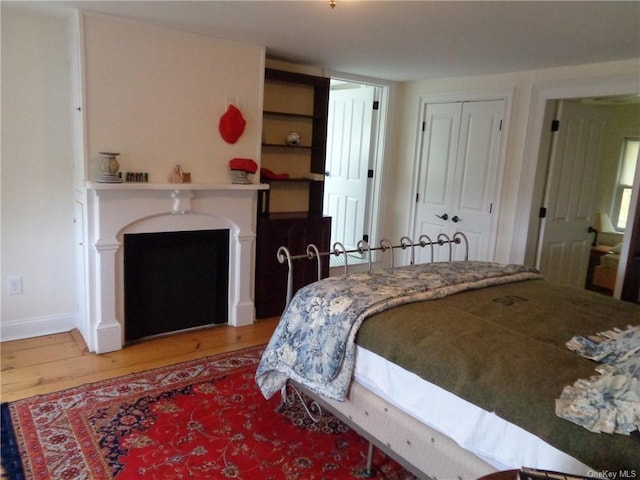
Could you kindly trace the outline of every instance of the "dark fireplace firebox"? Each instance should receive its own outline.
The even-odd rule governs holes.
[[[125,341],[129,342],[156,335],[209,325],[228,322],[229,256],[229,229],[132,234],[124,234],[124,287]]]

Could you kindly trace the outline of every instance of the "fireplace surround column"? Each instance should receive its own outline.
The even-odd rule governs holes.
[[[234,291],[239,293],[239,297],[235,299],[235,308],[236,316],[233,321],[230,319],[229,323],[235,326],[243,326],[252,324],[255,318],[254,297],[253,287],[255,258],[255,234],[251,235],[236,235],[236,244],[240,251],[239,255],[236,255],[236,268],[231,271],[241,272],[232,281],[231,277],[229,282],[236,281]]]
[[[100,242],[95,245],[95,260],[96,272],[99,276],[98,283],[100,287],[95,290],[96,295],[95,302],[91,302],[95,305],[96,324],[95,329],[95,350],[98,354],[121,349],[123,332],[121,323],[117,321],[116,304],[117,295],[115,277],[116,254],[121,244],[114,240],[107,242]]]

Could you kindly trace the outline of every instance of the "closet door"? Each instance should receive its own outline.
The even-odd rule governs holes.
[[[414,239],[425,233],[434,241],[442,233],[452,236],[457,230],[465,233],[469,241],[469,258],[475,260],[493,260],[495,241],[492,228],[499,166],[501,123],[504,106],[503,100],[459,102],[426,105],[420,161],[416,216],[414,224]],[[436,260],[448,260],[448,250],[437,248]],[[423,249],[417,261],[430,261],[430,251]],[[462,259],[463,251],[459,248],[453,258]]]
[[[436,240],[439,234],[448,232],[450,209],[453,199],[455,172],[462,108],[462,103],[425,104],[424,120],[419,160],[418,187],[417,192],[413,238],[416,242],[420,235],[428,235],[432,240]],[[430,261],[430,249],[417,249],[416,254],[418,263]]]
[[[502,99],[493,101],[467,102],[463,104],[461,127],[459,137],[455,179],[453,185],[452,202],[449,209],[450,217],[449,232],[462,231],[469,239],[469,259],[492,261],[494,257],[491,231],[497,183],[499,161],[502,113],[504,108]]]

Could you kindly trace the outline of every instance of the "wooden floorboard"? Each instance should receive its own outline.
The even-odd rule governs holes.
[[[100,354],[91,353],[77,330],[58,334],[0,343],[1,374],[0,397],[1,402],[13,401],[35,395],[53,392],[85,384],[226,352],[267,344],[279,319],[271,318],[258,320],[253,325],[242,327],[221,326],[175,334],[147,340],[127,346],[119,351]]]

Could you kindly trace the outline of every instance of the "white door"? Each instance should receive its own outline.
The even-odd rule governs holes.
[[[554,134],[545,192],[544,205],[546,209],[546,216],[542,219],[536,267],[552,282],[584,288],[593,234],[588,233],[592,222],[596,176],[603,132],[606,121],[606,112],[602,108],[573,101],[562,100],[558,108],[559,130]]]
[[[469,258],[475,260],[493,260],[493,248],[494,242],[492,225],[495,201],[498,196],[496,189],[499,168],[501,127],[504,108],[504,100],[491,100],[472,102],[459,102],[425,105],[423,133],[419,163],[419,173],[413,237],[416,241],[422,235],[427,235],[435,241],[442,232],[450,237],[457,231],[464,233],[469,241]],[[430,249],[419,249],[418,262],[430,261]],[[448,260],[448,250],[437,248],[435,260]],[[463,259],[463,249],[456,249],[454,259]]]
[[[367,184],[370,150],[372,116],[374,96],[374,86],[363,86],[355,89],[334,90],[330,91],[327,143],[327,151],[324,202],[324,215],[332,216],[331,245],[336,241],[342,242],[347,249],[353,249],[363,237],[365,221],[367,194]]]

